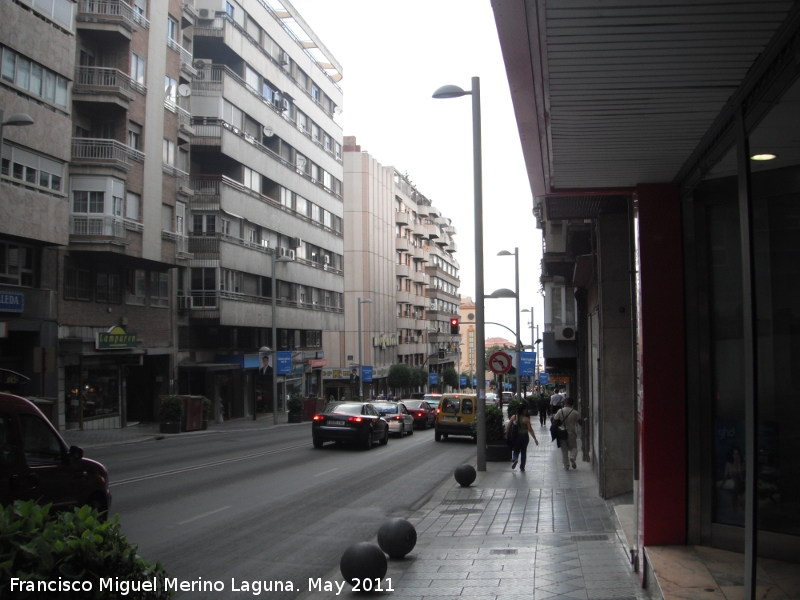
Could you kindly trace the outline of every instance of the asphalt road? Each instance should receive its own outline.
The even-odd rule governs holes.
[[[231,592],[232,583],[263,581],[293,582],[295,592],[269,592],[270,598],[290,598],[308,590],[308,578],[321,577],[337,566],[343,552],[351,543],[372,540],[386,518],[410,516],[457,467],[475,456],[475,445],[467,438],[453,438],[436,444],[432,429],[402,438],[391,437],[388,446],[375,445],[370,451],[330,444],[317,451],[311,446],[310,423],[275,428],[170,438],[158,441],[95,449],[89,456],[102,462],[109,470],[113,496],[112,513],[119,513],[124,534],[139,547],[139,555],[163,563],[170,576],[185,580],[223,581],[226,593],[184,592],[186,598],[219,598],[239,595]]]

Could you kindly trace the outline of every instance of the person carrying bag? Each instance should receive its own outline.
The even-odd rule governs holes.
[[[532,428],[528,414],[528,408],[526,402],[520,402],[517,408],[517,414],[512,416],[508,422],[506,431],[509,444],[513,448],[512,459],[512,470],[516,468],[518,461],[520,462],[520,471],[524,472],[526,464],[526,453],[529,442],[529,433],[533,438],[536,445],[538,445],[538,440]]]
[[[576,459],[577,457],[577,425],[583,425],[583,421],[578,412],[574,410],[572,398],[566,398],[564,407],[560,408],[553,416],[551,420],[551,439],[556,440],[559,448],[561,449],[563,466],[565,470],[569,470],[571,465],[572,469],[577,469]]]

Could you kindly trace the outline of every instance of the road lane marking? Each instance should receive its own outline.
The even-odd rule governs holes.
[[[179,525],[181,525],[189,523],[199,519],[204,518],[228,509],[231,507],[229,506],[225,506],[218,509],[205,513],[183,521],[176,523]]]
[[[314,475],[314,477],[319,477],[325,475],[334,471],[338,470],[338,468],[334,468],[327,471]]]
[[[216,466],[229,464],[246,460],[306,447],[310,446],[310,444],[303,444],[295,446],[287,447],[248,455],[186,467],[125,479],[110,483],[108,487],[115,487],[147,480],[154,479],[187,472],[209,468]]]
[[[152,456],[154,455],[152,454],[144,454],[146,455],[142,455],[134,457],[125,458],[117,459],[117,462],[123,462],[132,460],[136,460],[147,457]]]

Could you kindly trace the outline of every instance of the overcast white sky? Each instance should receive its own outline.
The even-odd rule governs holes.
[[[472,157],[471,97],[435,101],[430,95],[441,85],[454,84],[469,90],[472,76],[480,76],[482,113],[485,293],[501,288],[514,289],[514,258],[497,256],[498,251],[520,249],[520,309],[533,307],[541,335],[544,323],[539,281],[542,244],[532,213],[532,201],[490,0],[289,0],[343,67],[344,112],[338,117],[346,135],[355,135],[362,149],[384,165],[391,165],[404,172],[456,226],[462,297],[475,295],[475,260]],[[515,303],[514,299],[486,300],[486,319],[515,329]],[[521,340],[531,343],[530,314],[521,314]],[[506,329],[486,324],[486,335],[514,339]]]

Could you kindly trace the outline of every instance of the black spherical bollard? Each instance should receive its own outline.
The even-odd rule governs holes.
[[[354,579],[360,590],[364,589],[363,581],[371,579],[371,585],[384,578],[389,568],[385,554],[378,546],[365,542],[350,545],[342,555],[340,562],[340,569],[345,581],[354,586]]]
[[[413,525],[407,520],[400,518],[394,518],[384,523],[380,528],[378,532],[378,543],[381,549],[393,559],[402,559],[414,548],[417,538],[417,534]]]
[[[463,487],[468,487],[476,480],[476,473],[475,468],[468,464],[467,464],[456,467],[454,475],[457,482]]]

